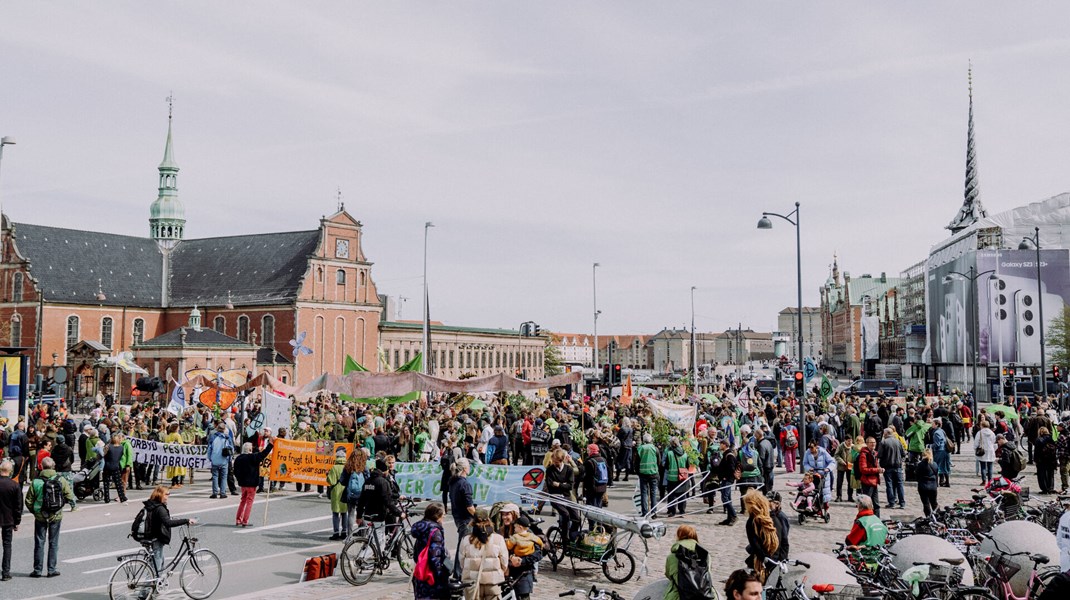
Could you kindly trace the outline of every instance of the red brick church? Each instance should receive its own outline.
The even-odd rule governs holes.
[[[361,243],[362,225],[340,206],[335,214],[321,218],[316,229],[186,240],[184,207],[178,196],[178,166],[174,159],[170,116],[164,157],[159,167],[159,196],[151,206],[148,237],[57,228],[39,224],[13,223],[3,216],[0,231],[0,346],[23,349],[29,355],[30,373],[49,377],[56,366],[66,366],[77,389],[68,389],[67,396],[113,392],[117,371],[121,389],[129,390],[136,376],[107,367],[107,359],[131,353],[134,362],[153,376],[178,379],[191,368],[244,368],[255,373],[267,370],[286,382],[303,385],[325,371],[340,373],[346,353],[368,368],[376,369],[382,308]],[[312,354],[294,361],[290,340],[303,331]],[[197,312],[202,327],[191,327],[191,313]]]

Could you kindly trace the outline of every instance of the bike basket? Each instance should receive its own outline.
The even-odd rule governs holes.
[[[605,554],[608,548],[608,544],[602,545],[591,545],[581,542],[572,547],[571,556],[578,559],[588,561],[599,561]]]
[[[839,586],[836,590],[822,594],[821,597],[825,600],[857,600],[867,595],[861,586],[847,585],[843,586]]]
[[[975,522],[980,532],[986,532],[992,529],[996,525],[997,515],[997,510],[995,506],[990,506],[978,512],[975,517]]]
[[[1004,581],[1008,581],[1021,570],[1021,566],[1003,555],[998,553],[992,555],[989,560],[989,567]]]
[[[932,564],[929,568],[928,580],[940,583],[947,583],[953,585],[959,585],[963,579],[964,573],[964,569],[956,566],[941,564]]]

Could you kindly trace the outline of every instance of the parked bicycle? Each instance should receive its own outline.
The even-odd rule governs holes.
[[[988,560],[984,568],[984,584],[999,600],[1025,600],[1038,598],[1050,582],[1060,571],[1055,567],[1041,568],[1049,562],[1049,558],[1045,555],[1032,553],[1025,551],[1012,553],[1001,549],[994,538],[989,538],[996,550]],[[1015,595],[1010,580],[1021,570],[1021,566],[1009,557],[1026,556],[1033,564],[1026,589],[1027,593],[1023,596]]]
[[[626,599],[615,591],[597,588],[593,584],[590,589],[586,591],[578,589],[572,589],[560,593],[559,597],[572,596],[583,593],[585,600],[624,600]]]
[[[183,539],[177,554],[169,562],[165,562],[162,572],[157,572],[151,550],[151,542],[142,542],[142,549],[135,553],[118,557],[119,564],[109,580],[109,596],[111,600],[147,600],[167,589],[170,577],[180,566],[179,579],[183,593],[195,600],[203,600],[215,593],[221,581],[222,565],[217,555],[208,549],[196,547],[198,539],[192,536],[192,525],[185,525],[183,529]]]
[[[402,502],[403,517],[396,524],[368,523],[358,529],[347,540],[339,557],[339,561],[343,577],[352,585],[364,585],[376,574],[381,574],[389,568],[391,563],[396,559],[402,571],[407,575],[412,575],[415,562],[413,537],[409,534],[411,527],[408,514],[416,503],[410,498],[404,498]]]
[[[809,564],[801,561],[790,559],[780,562],[774,560],[770,558],[765,558],[765,564],[770,573],[774,569],[779,569],[779,577],[777,577],[774,584],[765,588],[765,600],[809,600],[809,597],[803,587],[801,580],[796,581],[794,586],[791,590],[783,586],[784,582],[785,576],[793,566],[800,566],[806,569],[811,568]]]

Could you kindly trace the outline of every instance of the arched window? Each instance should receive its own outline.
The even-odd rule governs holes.
[[[14,314],[11,319],[10,336],[11,337],[10,342],[11,346],[16,347],[21,347],[21,319],[18,314]]]
[[[361,270],[360,273],[359,282],[360,286],[365,286],[366,284],[366,275],[365,271]]]
[[[336,284],[340,285],[344,285],[346,282],[346,273],[344,269],[338,269],[336,272]]]
[[[214,319],[214,330],[219,333],[225,334],[225,317],[221,316],[216,316]]]
[[[262,319],[262,328],[261,332],[262,336],[262,346],[267,347],[273,346],[275,343],[275,322],[272,315],[265,315]]]
[[[13,275],[12,286],[12,302],[21,302],[23,298],[24,276],[22,272],[17,272]]]
[[[101,335],[100,340],[102,345],[108,348],[112,348],[113,319],[110,317],[104,317],[101,322]]]
[[[68,316],[67,324],[66,341],[66,347],[68,349],[76,344],[79,340],[79,316]]]
[[[133,321],[132,334],[134,344],[141,344],[144,340],[145,324],[144,319],[138,318]]]
[[[237,335],[238,339],[244,342],[249,342],[249,318],[243,315],[238,318]]]

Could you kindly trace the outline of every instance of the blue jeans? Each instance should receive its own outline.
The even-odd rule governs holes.
[[[903,506],[905,503],[905,493],[902,472],[901,468],[895,468],[893,469],[886,469],[885,474],[886,494],[889,505],[896,505]]]
[[[656,475],[647,475],[639,474],[640,488],[640,494],[641,510],[643,515],[647,515],[652,508],[657,505],[658,499],[658,487]]]
[[[154,540],[152,543],[152,552],[153,560],[155,564],[155,568],[158,575],[164,570],[164,555],[163,551],[164,545],[161,541]]]
[[[721,487],[720,492],[721,501],[727,513],[726,520],[734,520],[737,516],[735,509],[732,502],[732,491],[733,487],[732,482],[726,481],[722,481],[717,484]]]
[[[41,520],[34,520],[34,564],[33,573],[43,574],[45,545],[47,538],[48,552],[47,573],[55,573],[58,559],[61,519],[51,523]]]
[[[993,462],[979,461],[980,469],[980,474],[985,483],[991,481],[993,477]]]
[[[227,463],[219,466],[213,465],[211,468],[212,490],[212,494],[225,496],[227,492],[226,484],[229,469]]]

